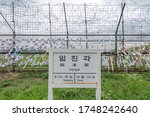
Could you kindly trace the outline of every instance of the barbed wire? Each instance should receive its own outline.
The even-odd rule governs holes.
[[[26,56],[18,54],[18,52],[25,51],[46,51],[46,49],[50,47],[55,48],[65,48],[66,44],[67,36],[32,36],[32,34],[66,34],[66,25],[64,13],[64,8],[62,4],[51,4],[49,8],[49,4],[35,5],[31,4],[25,5],[15,5],[14,10],[14,17],[13,14],[13,10],[11,5],[6,5],[2,4],[0,7],[0,11],[4,16],[10,25],[13,27],[13,16],[15,21],[15,34],[31,34],[31,36],[15,36],[15,48],[13,45],[13,40],[11,36],[0,36],[0,52],[9,52],[5,55],[0,55],[0,61],[1,59],[0,67],[5,67],[10,65],[16,62],[19,66],[24,65],[23,68],[29,64],[31,65],[39,65],[43,63],[43,65],[47,64],[47,59],[40,59],[46,54],[40,55],[30,55]],[[87,18],[87,28],[88,34],[114,34],[117,26],[118,21],[121,11],[121,5],[105,6],[101,6],[96,4],[86,4]],[[149,16],[150,12],[150,5],[142,6],[135,6],[127,5],[124,14],[124,32],[128,34],[128,33],[133,34],[131,33],[138,34],[149,34],[150,32]],[[66,16],[69,30],[69,34],[85,34],[85,20],[84,5],[72,4],[66,4]],[[113,52],[115,48],[115,37],[111,36],[88,36],[89,46],[91,49],[95,48],[100,49],[104,52],[109,52],[107,51]],[[149,37],[129,37],[125,36],[125,45],[126,49],[131,48],[134,46],[141,46],[147,44],[149,41]],[[69,36],[69,48],[85,48],[86,37],[82,36]],[[0,17],[0,34],[12,34],[12,32],[2,17]],[[129,63],[127,57],[125,64],[129,67],[130,61]],[[137,56],[142,53],[134,54],[137,50],[131,55]],[[149,53],[149,49],[142,48],[141,51],[147,50]],[[145,60],[148,61],[146,65],[147,67],[149,64],[149,58]],[[118,33],[122,33],[121,25]],[[118,51],[122,49],[121,45],[120,43]],[[143,61],[146,57],[141,55]],[[107,58],[107,62],[113,58]],[[120,36],[118,40],[121,41],[122,37]],[[135,64],[139,62],[135,59]],[[121,55],[118,59],[121,61]],[[123,61],[122,62],[118,63],[118,67]],[[49,13],[50,13],[51,19],[50,21]],[[11,60],[15,57],[15,61]],[[139,63],[140,65],[144,65],[143,63]],[[51,33],[50,30],[50,23],[51,25]],[[39,62],[36,64],[38,58]],[[133,43],[129,42],[132,41]],[[133,41],[136,40],[136,42]]]

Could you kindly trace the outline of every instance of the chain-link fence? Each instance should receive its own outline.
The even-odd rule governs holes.
[[[22,69],[23,70],[27,69],[31,70],[36,69],[47,69],[48,57],[46,51],[47,48],[51,48],[86,49],[100,49],[102,52],[102,65],[105,69],[114,71],[117,66],[120,69],[127,70],[130,68],[137,68],[145,70],[150,68],[150,53],[149,55],[150,47],[150,33],[150,21],[149,17],[150,11],[150,6],[146,5],[140,6],[133,6],[124,4],[113,6],[102,6],[95,4],[57,4],[27,5],[17,5],[13,3],[10,5],[0,5],[0,69],[4,71],[8,71],[13,69],[13,71]]]

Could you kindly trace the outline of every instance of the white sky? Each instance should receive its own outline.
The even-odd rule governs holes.
[[[35,0],[33,1],[38,1],[40,3],[45,3],[49,2],[54,3],[63,3],[61,2],[70,3],[77,3],[81,4],[85,2],[86,3],[91,3],[106,4],[119,4],[123,1],[126,1],[126,3],[131,4],[136,4],[137,3],[139,5],[146,4],[150,4],[150,0]]]
[[[105,4],[109,5],[110,4],[119,4],[123,1],[126,1],[127,4],[136,4],[141,5],[146,4],[150,4],[150,0],[0,0],[0,4],[1,2],[5,3],[3,2],[10,3],[14,1],[17,2],[22,1],[30,3],[28,2],[33,1],[35,1],[39,3],[40,4],[51,2],[52,3],[64,3],[62,2],[69,3],[75,3],[79,4],[88,3],[95,3],[104,5]]]

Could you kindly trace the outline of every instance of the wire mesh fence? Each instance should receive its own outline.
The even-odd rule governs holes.
[[[36,5],[18,5],[14,4],[10,5],[0,5],[0,54],[0,69],[8,71],[12,69],[12,65],[17,70],[23,69],[22,70],[28,69],[31,70],[36,68],[37,69],[47,68],[48,61],[48,57],[46,51],[47,48],[57,48],[82,49],[88,48],[89,49],[100,49],[102,52],[102,67],[108,70],[114,71],[116,61],[118,68],[127,70],[129,68],[150,69],[150,53],[149,55],[150,47],[149,31],[150,27],[149,22],[150,6],[146,5],[140,6],[136,6],[126,5],[123,11],[123,5],[107,6],[102,6],[95,4],[52,4],[48,4]],[[119,27],[119,29],[116,34],[117,24]],[[117,61],[113,59],[117,57]],[[117,48],[115,47],[117,42]],[[123,12],[123,15],[120,13]],[[121,19],[119,23],[120,17]]]

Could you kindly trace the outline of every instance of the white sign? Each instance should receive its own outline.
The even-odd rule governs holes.
[[[73,50],[68,49],[56,50],[58,49],[51,50],[50,48],[49,53],[49,88],[48,97],[49,99],[53,99],[53,88],[96,88],[97,90],[96,94],[96,99],[100,99],[101,92],[100,91],[100,85],[101,75],[100,70],[101,72],[100,64],[101,56],[99,51],[97,50],[81,50],[77,49]]]

